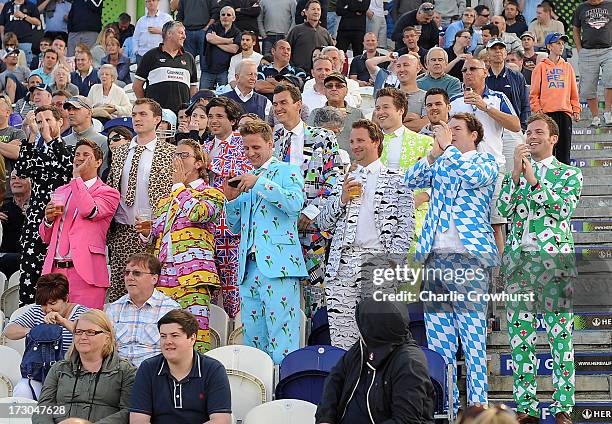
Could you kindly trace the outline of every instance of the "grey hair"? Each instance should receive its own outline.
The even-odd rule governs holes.
[[[116,68],[111,64],[104,64],[98,69],[97,74],[99,79],[101,78],[101,74],[103,70],[108,70],[110,71],[113,78],[113,81],[116,81],[118,78],[118,74]]]
[[[327,53],[328,52],[333,51],[338,53],[339,63],[341,69],[344,64],[346,59],[344,51],[337,48],[338,47],[332,46],[325,46],[321,51],[321,55],[326,55]]]
[[[231,10],[235,18],[236,13],[234,8],[230,6],[225,6],[220,10],[220,14],[228,10]]]
[[[430,59],[430,55],[434,52],[441,51],[443,54],[445,61],[448,62],[448,54],[443,48],[435,46],[430,49],[429,50],[426,56],[426,62]]]
[[[184,29],[184,25],[183,23],[179,21],[172,20],[165,23],[162,28],[162,40],[165,41],[169,32],[173,30],[178,27],[183,27]]]
[[[255,65],[256,69],[258,67],[257,62],[251,59],[242,59],[244,60],[240,61],[236,67],[235,71],[235,75],[240,75],[244,66],[247,65]]]
[[[317,109],[314,113],[313,122],[315,127],[330,128],[334,128],[342,131],[344,124],[344,116],[337,108],[329,106],[325,106]]]

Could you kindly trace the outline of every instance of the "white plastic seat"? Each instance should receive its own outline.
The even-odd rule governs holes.
[[[22,356],[25,350],[25,337],[22,338],[17,340],[13,340],[9,339],[4,336],[2,336],[1,341],[1,345],[4,346],[11,348],[16,351]]]
[[[2,422],[8,424],[31,424],[31,414],[26,414],[34,409],[28,409],[28,406],[37,406],[37,401],[31,399],[20,397],[2,397],[0,400],[0,404],[5,404],[18,405],[19,407],[26,407],[24,408],[20,408],[19,411],[18,417],[5,417]],[[6,410],[6,407],[2,408],[2,409]]]
[[[8,279],[4,273],[0,272],[0,295],[6,288]]]
[[[10,347],[6,346],[0,346],[0,374],[8,378],[13,386],[13,387],[20,381],[21,377],[20,367],[22,358],[22,355],[14,349]]]
[[[211,349],[226,345],[229,331],[229,317],[223,308],[213,304],[209,304],[209,325],[211,336]]]
[[[244,420],[244,424],[265,424],[272,423],[295,424],[314,424],[317,406],[309,402],[293,399],[283,399],[270,402],[256,407],[249,412]]]
[[[0,295],[0,308],[4,313],[6,315],[11,316],[19,307],[19,285],[15,286],[11,286]]]
[[[230,382],[232,397],[232,410],[236,420],[244,420],[248,411],[257,406],[272,400],[274,372],[274,364],[269,355],[262,351],[253,347],[238,345],[220,347],[207,352],[206,355],[219,361],[224,365]]]
[[[307,318],[303,310],[301,308],[300,311],[300,319],[301,317],[300,324],[300,347],[304,347],[306,345],[307,323]]]
[[[11,314],[10,317],[9,322],[13,321],[13,320],[22,315],[34,306],[34,304],[29,304],[31,305],[27,305],[20,307]]]
[[[5,322],[5,316],[3,311],[1,309],[0,312],[0,333],[4,330]]]
[[[20,275],[20,271],[16,271],[9,277],[8,284],[6,287],[6,289],[7,289],[14,286],[18,286],[19,284]]]

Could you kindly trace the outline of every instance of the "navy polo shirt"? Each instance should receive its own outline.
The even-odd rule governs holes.
[[[528,90],[524,76],[520,73],[505,66],[499,75],[495,75],[491,68],[489,70],[486,79],[486,86],[491,90],[504,93],[510,101],[520,120],[522,129],[526,129],[526,123],[530,114],[530,107]]]
[[[162,354],[157,355],[142,362],[137,372],[136,379],[133,387],[129,411],[144,414],[151,416],[151,423],[204,423],[210,421],[210,415],[216,413],[231,413],[231,394],[229,381],[224,366],[218,361],[194,351],[194,361],[192,369],[188,376],[178,382],[170,373],[168,364]]]

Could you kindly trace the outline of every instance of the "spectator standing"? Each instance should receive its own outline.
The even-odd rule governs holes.
[[[251,31],[241,33],[240,52],[233,56],[230,61],[228,72],[228,83],[234,88],[236,84],[236,69],[238,64],[245,59],[252,59],[258,67],[263,56],[261,54],[254,51],[253,48],[257,42],[257,35]]]
[[[225,86],[228,82],[228,77],[227,72],[232,56],[239,52],[241,43],[241,34],[238,28],[234,25],[235,17],[235,12],[232,7],[226,6],[220,10],[220,22],[210,26],[206,32],[206,42],[204,47],[205,51],[201,66],[200,89],[210,89],[214,90],[218,86]]]
[[[499,30],[499,38],[506,44],[506,48],[507,52],[522,51],[524,52],[521,41],[516,34],[506,32],[506,27],[507,29],[505,18],[502,16],[495,16],[491,19],[491,23],[495,25]]]
[[[58,63],[59,57],[57,53],[52,49],[48,49],[43,53],[42,67],[36,69],[30,74],[39,75],[44,83],[42,84],[51,85],[54,83],[54,70]]]
[[[14,170],[10,175],[9,182],[12,197],[4,197],[0,212],[0,222],[2,226],[3,238],[0,247],[0,271],[6,275],[10,276],[15,272],[19,271],[20,264],[23,248],[20,239],[26,218],[26,211],[29,204],[31,193],[31,184],[29,178],[20,178]]]
[[[434,47],[428,51],[426,58],[427,73],[418,77],[416,82],[418,87],[423,90],[427,91],[432,88],[439,88],[445,90],[450,97],[454,96],[462,91],[461,83],[459,79],[446,73],[446,68],[448,64],[448,55],[445,50],[439,47]]]
[[[117,76],[117,80],[125,84],[131,83],[130,68],[130,62],[129,58],[121,53],[121,46],[118,40],[113,37],[107,37],[106,42],[106,49],[107,55],[101,59],[101,65],[110,64],[116,69]]]
[[[337,0],[336,7],[336,13],[340,18],[336,42],[337,48],[344,51],[348,51],[350,45],[354,56],[361,55],[363,51],[363,40],[366,30],[366,13],[370,6],[370,0]]]
[[[287,36],[287,41],[291,47],[291,62],[294,66],[299,67],[309,73],[312,66],[311,55],[313,50],[317,47],[333,45],[333,40],[327,29],[320,25],[321,11],[321,5],[319,0],[308,0],[305,7],[305,13],[306,19],[304,23],[297,25],[291,30]]]
[[[191,54],[195,59],[199,54],[201,65],[203,62],[206,45],[205,36],[210,26],[214,24],[219,16],[219,6],[217,1],[209,0],[181,0],[179,4],[176,16],[177,20],[183,23],[186,31],[185,50]]]
[[[198,328],[198,322],[195,316],[183,310],[173,310],[165,314],[156,325],[161,336],[160,343],[161,353],[143,362],[138,370],[129,409],[131,424],[137,424],[155,422],[174,422],[227,424],[231,423],[231,389],[226,370],[220,362],[194,350]],[[200,399],[200,393],[205,393],[205,400]]]
[[[572,65],[564,60],[561,56],[568,37],[559,33],[553,33],[546,36],[545,43],[549,52],[548,57],[539,63],[533,71],[533,83],[529,96],[532,112],[540,114],[544,113],[552,118],[559,128],[558,140],[555,144],[555,157],[564,164],[569,165],[570,161],[571,140],[572,134],[572,119],[579,122],[581,109],[575,75]]]
[[[524,49],[524,65],[526,69],[533,71],[538,61],[538,55],[535,51],[534,47],[537,39],[535,35],[531,32],[526,32],[521,35],[521,42]]]
[[[163,43],[146,53],[138,67],[133,85],[134,92],[139,99],[144,97],[152,99],[159,103],[163,108],[167,108],[176,113],[183,103],[188,103],[190,98],[197,90],[197,72],[193,56],[183,50],[183,45],[186,38],[185,29],[182,23],[177,21],[168,21],[164,26],[162,30]]]
[[[372,296],[375,291],[383,293],[395,293],[398,288],[397,280],[378,288],[370,279],[361,278],[364,273],[368,273],[374,256],[377,266],[392,266],[393,262],[405,263],[413,238],[415,225],[413,192],[405,185],[403,171],[386,169],[380,160],[384,135],[378,126],[369,120],[362,119],[352,124],[351,139],[351,149],[358,165],[355,170],[340,177],[333,188],[332,193],[323,203],[317,221],[321,229],[333,234],[328,263],[326,267],[325,286],[330,332],[332,345],[348,350],[360,337],[355,318],[356,305],[362,300]],[[351,193],[355,188],[361,189],[359,196]]]
[[[45,36],[49,37],[53,39],[58,36],[62,36],[66,41],[68,38],[68,29],[67,27],[68,23],[66,17],[68,16],[72,6],[71,2],[64,0],[44,0],[38,3],[38,10],[44,15],[45,21]]]
[[[371,0],[370,5],[366,13],[367,20],[366,21],[366,29],[367,33],[373,33],[377,40],[377,46],[385,50],[387,46],[387,25],[385,15],[384,4],[384,0]],[[366,41],[364,37],[364,43]]]
[[[143,248],[133,227],[137,217],[150,218],[151,212],[163,196],[171,190],[171,166],[174,150],[173,146],[157,139],[156,130],[162,118],[162,110],[158,103],[150,99],[138,99],[135,103],[132,112],[132,120],[136,136],[130,143],[114,148],[113,159],[108,177],[108,184],[121,192],[120,204],[114,219],[116,223],[109,233],[108,245],[110,254],[111,280],[108,296],[109,302],[113,302],[125,294],[125,289],[122,278],[122,271],[129,257],[133,254],[142,252]]]
[[[472,8],[467,8],[463,11],[461,20],[456,21],[450,24],[446,29],[444,35],[444,48],[448,48],[451,47],[455,39],[457,32],[461,30],[469,30],[471,35],[471,44],[468,50],[472,54],[479,44],[483,44],[481,38],[473,28],[476,17],[476,11]]]
[[[342,127],[336,136],[338,142],[339,148],[350,154],[353,159],[350,143],[351,126],[353,122],[364,118],[362,111],[349,105],[346,100],[348,91],[346,78],[341,73],[333,72],[324,79],[324,91],[326,99],[325,107],[312,110],[309,120],[309,125],[316,126],[317,117],[323,108],[328,107],[333,107],[339,112],[343,123]]]
[[[373,82],[365,64],[365,60],[382,55],[377,50],[378,42],[376,34],[372,32],[367,32],[364,36],[363,42],[365,50],[360,56],[354,56],[350,66],[349,77],[359,83],[360,87],[372,85]],[[385,37],[386,39],[386,32]]]
[[[19,46],[26,56],[26,63],[29,65],[32,60],[32,44],[35,39],[35,33],[34,28],[41,25],[40,14],[36,6],[24,0],[11,0],[4,5],[0,15],[0,35],[3,39],[5,33],[11,32],[15,34],[19,41]]]
[[[274,78],[278,75],[289,75],[294,76],[302,81],[306,79],[306,74],[303,69],[292,66],[290,63],[292,48],[288,41],[284,39],[281,39],[276,41],[272,49],[273,62],[267,65],[261,64],[258,69],[258,80],[255,87],[257,92],[266,96],[271,100],[275,88],[279,82]]]
[[[89,48],[93,47],[102,28],[102,0],[73,0],[71,9],[68,15],[67,25],[68,33],[68,56],[74,56],[76,46],[80,43],[85,43]]]
[[[43,265],[47,248],[40,238],[38,228],[44,216],[44,211],[52,192],[57,188],[65,184],[71,179],[73,158],[74,153],[73,148],[67,146],[60,136],[60,130],[62,122],[61,113],[53,105],[37,107],[36,112],[29,113],[24,121],[23,126],[29,133],[29,140],[23,140],[19,152],[19,158],[14,168],[17,175],[30,178],[32,186],[32,194],[29,206],[27,210],[26,220],[21,237],[23,252],[20,268],[20,304],[24,305],[33,303],[35,299],[35,284],[40,275]],[[35,141],[39,134],[44,148],[39,147]]]
[[[303,23],[307,20],[306,17],[306,12],[305,10],[307,6],[308,0],[297,0],[295,16],[295,24],[298,25]],[[327,14],[329,2],[328,0],[320,0],[321,10],[320,25],[327,29]],[[338,0],[334,0],[334,3]],[[336,22],[337,27],[338,22]]]
[[[275,115],[282,125],[274,133],[275,150],[274,156],[283,161],[300,166],[303,178],[306,182],[305,189],[306,201],[298,220],[299,237],[310,279],[305,290],[307,315],[315,312],[317,308],[322,306],[322,286],[325,269],[325,252],[327,248],[327,240],[316,225],[316,218],[320,212],[319,207],[321,203],[329,194],[339,174],[339,167],[342,166],[338,151],[338,145],[335,135],[331,132],[323,129],[310,127],[302,121],[300,114],[302,98],[298,88],[292,85],[281,84],[275,90],[273,104]]]
[[[407,107],[406,112],[403,118],[403,124],[409,129],[418,133],[428,122],[424,103],[425,95],[425,91],[419,88],[416,82],[416,78],[420,65],[419,59],[415,55],[408,54],[400,57],[396,64],[396,70],[398,79],[400,83],[399,90],[405,95],[407,102]]]
[[[132,39],[132,43],[135,48],[136,59],[136,63],[140,64],[143,56],[152,49],[156,48],[163,42],[162,29],[166,23],[172,20],[172,17],[167,13],[159,11],[159,0],[145,0],[146,14],[137,21]],[[191,4],[190,0],[184,0],[179,3],[183,8],[187,5]],[[197,50],[195,54],[201,54],[201,50]],[[179,21],[180,14],[176,16]],[[205,2],[197,2],[203,4]]]
[[[242,34],[246,31],[253,32],[256,36],[256,41],[257,43],[258,24],[257,19],[261,11],[260,0],[223,0],[219,2],[221,7],[228,6],[232,7],[235,11],[236,19],[234,24]],[[259,51],[258,46],[257,49]]]
[[[362,338],[355,343],[341,358],[328,376],[315,418],[316,423],[358,422],[370,419],[374,422],[395,422],[426,423],[433,422],[434,408],[434,390],[429,375],[427,360],[408,329],[409,319],[408,312],[405,304],[385,301],[381,303],[368,298],[357,305],[355,320]],[[375,385],[386,386],[389,390],[381,390],[375,399],[368,397],[367,388]],[[363,370],[375,369],[374,374]],[[368,408],[371,404],[371,415],[367,414]]]
[[[453,17],[462,15],[462,13],[466,7],[466,0],[436,0],[435,3],[435,9],[440,13],[441,17],[441,24],[443,28],[447,27],[451,22]]]
[[[94,128],[92,116],[92,107],[87,98],[83,96],[75,96],[66,100],[63,105],[63,109],[67,110],[68,118],[72,131],[69,135],[64,138],[65,143],[69,146],[76,146],[77,142],[84,138],[95,142],[100,148],[103,153],[103,162],[100,169],[100,175],[105,174],[107,166],[109,150],[106,138]]]
[[[55,273],[65,274],[69,282],[69,300],[91,308],[103,309],[109,279],[106,252],[106,234],[119,203],[119,192],[103,183],[98,174],[103,162],[103,152],[94,141],[83,139],[76,144],[73,169],[73,177],[70,183],[56,189],[45,209],[45,219],[40,223],[39,230],[42,241],[49,245],[42,274]],[[55,198],[64,198],[64,204],[58,204]]]
[[[238,103],[246,113],[254,113],[265,121],[270,114],[272,106],[271,102],[264,96],[254,91],[257,80],[257,63],[249,58],[240,62],[236,69],[236,79],[237,83],[233,90],[223,94]]]
[[[528,30],[527,24],[525,22],[523,15],[521,15],[518,4],[517,0],[507,0],[505,4],[504,11],[504,16],[506,20],[506,24],[507,26],[506,31],[509,33],[513,33],[519,37]]]
[[[416,27],[421,27],[417,45],[427,50],[437,45],[439,41],[439,30],[437,24],[433,21],[434,7],[432,3],[426,2],[421,4],[418,8],[402,15],[397,21],[391,39],[396,42],[396,48],[400,42],[403,35],[403,29],[409,26]]]
[[[284,39],[294,25],[295,17],[296,0],[260,0],[260,12],[257,18],[259,34],[262,39],[262,54],[266,55],[271,53],[272,48],[276,45],[277,41]]]
[[[71,73],[71,83],[77,86],[79,90],[79,94],[83,96],[87,96],[91,87],[95,84],[101,83],[100,82],[97,71],[93,66],[93,57],[89,51],[86,51],[77,53],[75,60],[76,66],[76,70]]]
[[[415,10],[419,8],[424,2],[423,0],[398,0],[393,2],[392,9],[388,12],[391,16],[393,22],[397,22],[399,18],[403,15],[407,13]]]
[[[155,256],[145,253],[140,253],[129,256],[121,273],[127,293],[115,301],[105,306],[105,312],[114,324],[118,355],[138,367],[145,360],[160,353],[160,337],[157,327],[157,322],[169,311],[180,308],[179,304],[171,298],[155,288],[159,280],[161,271],[161,264]]]
[[[574,13],[572,24],[573,28],[573,39],[579,54],[580,87],[579,91],[581,98],[586,100],[593,118],[591,126],[598,127],[601,123],[598,104],[597,89],[599,75],[601,70],[601,79],[605,95],[604,121],[606,126],[612,125],[612,0],[588,0],[577,7]]]
[[[553,19],[551,15],[553,9],[547,4],[542,4],[537,6],[536,17],[536,21],[529,24],[529,31],[535,34],[537,41],[537,46],[546,47],[545,40],[548,34],[556,32],[562,34],[566,33],[563,24],[559,21]]]
[[[300,306],[299,287],[300,280],[308,275],[300,246],[297,242],[298,236],[298,220],[304,204],[304,182],[299,166],[282,162],[273,156],[274,147],[271,127],[267,123],[254,121],[244,124],[241,128],[245,152],[253,167],[253,171],[230,180],[239,180],[238,188],[231,187],[227,179],[224,184],[224,192],[227,198],[225,209],[227,224],[231,231],[240,235],[238,282],[240,286],[241,313],[244,326],[244,340],[246,345],[255,347],[267,353],[277,365],[288,355],[299,348],[299,342],[300,326],[299,310]],[[277,234],[291,241],[281,250],[277,249]]]

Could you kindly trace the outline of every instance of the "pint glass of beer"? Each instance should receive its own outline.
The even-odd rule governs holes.
[[[150,231],[152,227],[152,213],[151,209],[147,208],[141,208],[137,210],[136,221],[136,225],[141,229]]]
[[[363,183],[360,176],[355,174],[350,174],[356,178],[352,181],[354,182],[358,182],[360,184],[352,186],[349,189],[349,195],[351,199],[353,199],[361,197],[362,193],[362,185]]]
[[[61,193],[52,193],[51,196],[51,201],[53,204],[55,211],[55,216],[59,216],[63,215],[66,201],[65,195]]]

